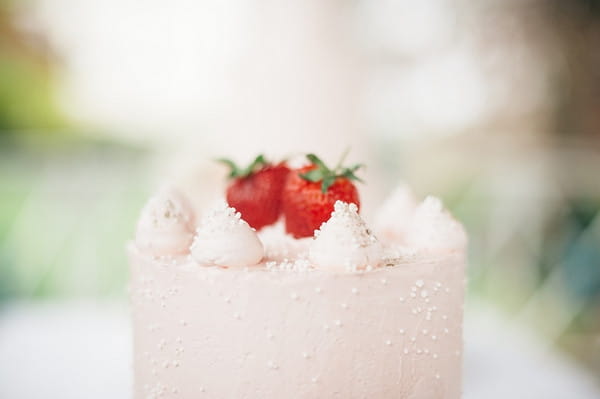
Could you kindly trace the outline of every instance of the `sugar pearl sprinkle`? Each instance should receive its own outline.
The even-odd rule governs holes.
[[[288,272],[305,273],[312,269],[310,262],[306,259],[301,258],[291,261],[285,258],[282,262],[272,261],[265,262],[265,266],[268,271],[275,272],[279,272],[283,271]],[[321,291],[317,291],[317,288],[315,288],[315,292],[319,293]]]
[[[241,217],[240,212],[236,212],[234,208],[228,206],[225,201],[220,201],[202,220],[203,231],[207,234],[219,234],[231,232],[233,228],[236,224],[243,225],[247,224]]]

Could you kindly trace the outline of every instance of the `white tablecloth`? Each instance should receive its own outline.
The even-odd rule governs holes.
[[[64,399],[129,399],[131,391],[131,335],[127,307],[123,304],[79,302],[75,303],[14,304],[0,309],[0,398],[15,399],[59,398]],[[589,375],[564,356],[551,350],[526,332],[499,318],[492,310],[479,306],[468,307],[465,328],[465,368],[464,399],[504,399],[508,398],[541,399],[599,399],[600,392]]]

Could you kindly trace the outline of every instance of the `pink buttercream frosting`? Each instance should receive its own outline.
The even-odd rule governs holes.
[[[281,269],[197,267],[194,261],[183,261],[175,266],[163,267],[161,262],[144,256],[131,247],[132,271],[131,291],[134,325],[135,398],[279,398],[302,399],[320,398],[459,399],[461,390],[463,278],[464,274],[464,253],[455,253],[440,257],[422,256],[413,260],[367,271],[334,273],[327,270],[307,269],[301,273]]]

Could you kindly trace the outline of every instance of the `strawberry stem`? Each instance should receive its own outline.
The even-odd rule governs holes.
[[[351,147],[347,147],[342,154],[336,166],[335,170],[337,170],[341,168],[343,163],[345,160],[350,151]]]

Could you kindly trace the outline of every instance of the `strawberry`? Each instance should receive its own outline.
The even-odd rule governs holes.
[[[315,154],[308,154],[307,159],[312,163],[308,166],[294,170],[289,173],[282,195],[282,204],[285,221],[286,231],[296,238],[308,237],[313,236],[315,230],[319,228],[321,224],[329,219],[334,207],[334,203],[339,200],[360,206],[358,192],[352,181],[362,181],[353,173],[363,165],[355,165],[349,168],[343,168],[340,164],[334,169],[329,169]]]
[[[258,230],[277,221],[281,213],[281,194],[289,169],[283,162],[275,165],[267,162],[263,156],[259,155],[246,169],[239,169],[232,161],[225,159],[218,160],[232,168],[229,176],[232,180],[226,191],[226,198],[229,205],[241,213],[243,219],[254,229]]]

